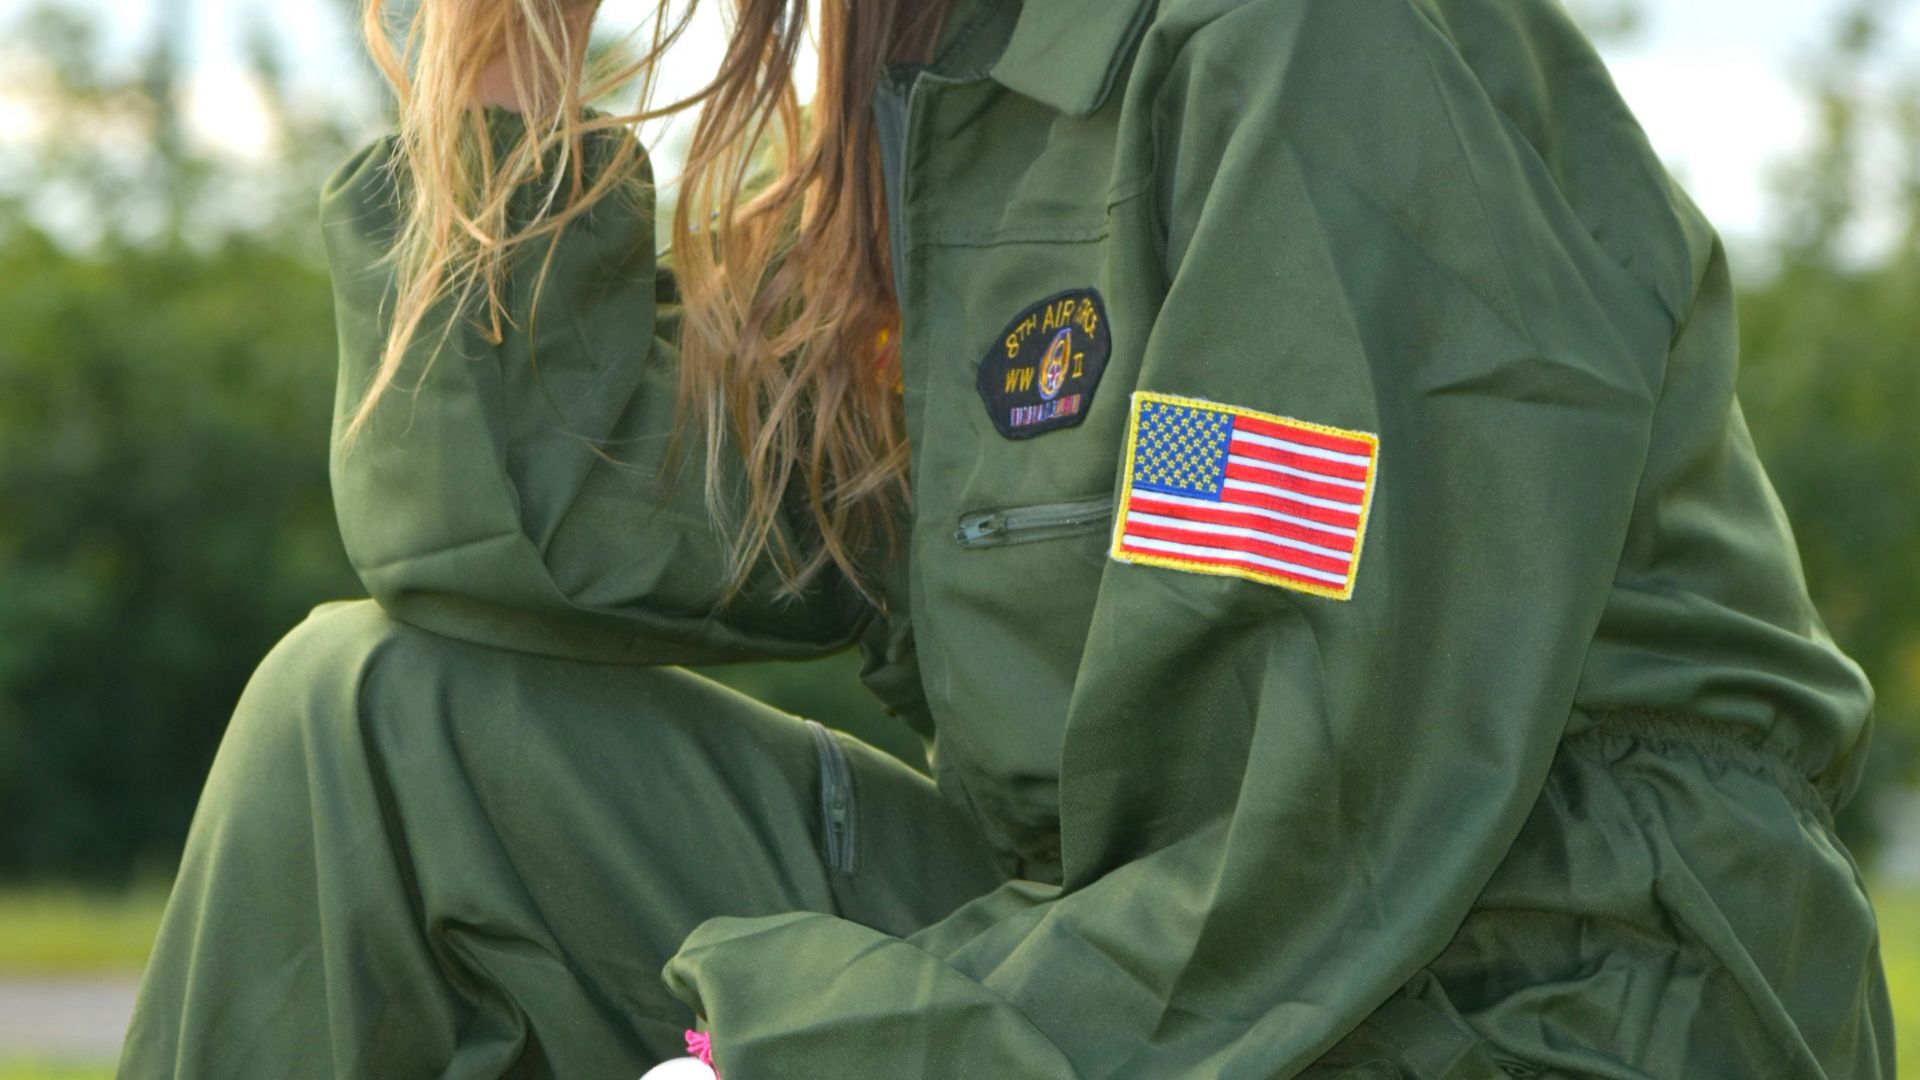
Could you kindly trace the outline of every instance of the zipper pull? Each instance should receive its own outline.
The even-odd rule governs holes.
[[[1006,531],[1006,516],[999,512],[988,512],[966,516],[961,519],[955,534],[956,540],[962,544],[977,543],[989,538],[1000,535]]]
[[[840,870],[851,872],[852,854],[849,845],[849,807],[845,787],[835,784],[830,809],[830,861]]]
[[[831,812],[833,827],[836,833],[845,834],[848,812],[848,805],[846,793],[843,787],[836,786],[831,803]]]

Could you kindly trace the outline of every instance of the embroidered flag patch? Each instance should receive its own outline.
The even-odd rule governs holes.
[[[1087,287],[1054,294],[1022,310],[992,344],[977,370],[977,387],[991,423],[1007,439],[1023,439],[1084,422],[1112,351],[1112,341],[1104,307],[1097,290]]]
[[[1110,554],[1118,561],[1249,579],[1340,600],[1351,597],[1378,463],[1378,436],[1202,400],[1136,390],[1128,426],[1123,487]]]

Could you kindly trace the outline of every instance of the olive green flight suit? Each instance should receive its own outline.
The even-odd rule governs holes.
[[[1859,783],[1873,691],[1825,631],[1735,397],[1734,295],[1719,237],[1658,161],[1588,43],[1550,0],[972,0],[950,19],[934,64],[894,71],[875,104],[888,187],[915,507],[881,615],[831,580],[800,602],[714,606],[720,568],[699,485],[656,475],[670,414],[675,310],[646,209],[607,204],[565,235],[540,309],[495,346],[461,323],[438,351],[420,346],[364,446],[333,461],[341,531],[373,600],[322,605],[260,665],[213,770],[121,1065],[123,1076],[626,1076],[677,1050],[680,1025],[707,1028],[726,1077],[1891,1077],[1893,1040],[1872,908],[1831,820]],[[870,688],[929,740],[933,783],[852,739],[754,705],[670,664],[823,653],[857,640]],[[383,138],[340,168],[321,200],[339,303],[344,408],[371,371],[391,297],[380,254],[397,221]],[[524,312],[534,262],[512,279]]]

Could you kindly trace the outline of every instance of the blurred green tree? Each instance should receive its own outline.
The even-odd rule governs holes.
[[[1742,371],[1739,391],[1755,440],[1795,529],[1811,588],[1834,637],[1866,668],[1877,690],[1875,743],[1863,792],[1840,822],[1845,836],[1862,853],[1872,852],[1877,793],[1913,780],[1920,753],[1920,456],[1920,369],[1914,346],[1920,339],[1920,81],[1888,26],[1905,0],[1850,0],[1836,12],[1828,40],[1813,53],[1803,76],[1818,118],[1813,143],[1776,176],[1778,228],[1768,276],[1749,278],[1741,299]]]
[[[0,875],[120,878],[145,861],[167,872],[226,715],[258,656],[319,597],[357,592],[332,522],[325,477],[333,359],[330,299],[311,229],[314,164],[342,155],[350,136],[335,120],[276,115],[291,173],[230,167],[188,145],[179,118],[177,27],[168,26],[132,73],[112,74],[92,25],[71,11],[46,5],[23,16],[6,56],[46,125],[21,181],[0,202],[0,478],[0,823]]]
[[[131,70],[115,71],[93,22],[71,7],[45,2],[13,20],[0,53],[40,116],[42,135],[13,160],[0,163],[0,527],[0,879],[59,877],[109,883],[136,873],[169,874],[206,770],[237,696],[261,656],[317,601],[362,593],[340,546],[328,491],[327,452],[336,360],[331,298],[313,210],[321,178],[368,135],[339,111],[293,100],[274,35],[260,22],[244,28],[242,47],[273,134],[272,152],[258,163],[222,157],[193,143],[183,131],[178,39],[187,32],[180,4],[163,5],[151,45]],[[782,706],[868,730],[871,740],[917,756],[917,742],[858,688],[850,656],[815,665],[755,665],[712,672]]]

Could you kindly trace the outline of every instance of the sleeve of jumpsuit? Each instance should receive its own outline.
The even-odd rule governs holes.
[[[458,638],[535,652],[629,663],[670,664],[819,655],[849,643],[869,612],[844,582],[830,579],[794,601],[775,599],[769,567],[737,601],[720,609],[721,543],[704,500],[700,446],[690,438],[680,469],[666,469],[668,437],[675,423],[677,300],[670,271],[655,252],[651,183],[636,193],[615,193],[562,233],[536,304],[534,291],[548,243],[526,244],[506,273],[506,318],[498,341],[488,340],[482,303],[450,320],[445,300],[429,313],[363,436],[350,450],[333,441],[332,486],[347,552],[370,593],[395,617]],[[400,221],[403,175],[396,168],[397,136],[375,138],[334,172],[319,205],[334,289],[341,354],[336,429],[375,371],[396,300],[390,254]],[[520,113],[495,106],[486,108],[487,137],[503,152],[525,127]],[[630,132],[607,128],[586,135],[586,168],[595,176]],[[529,181],[515,192],[510,217],[515,226],[530,221],[545,193],[544,181]]]
[[[1059,779],[1064,884],[1013,881],[905,940],[819,914],[709,919],[690,936],[665,975],[711,1029],[718,1068],[730,1080],[785,1076],[1277,1077],[1301,1073],[1344,1038],[1400,1030],[1426,1012],[1427,965],[1445,946],[1528,816],[1562,737],[1637,501],[1666,370],[1721,360],[1732,297],[1706,269],[1719,250],[1710,228],[1666,176],[1648,177],[1639,220],[1584,222],[1423,6],[1398,0],[1254,1],[1171,43],[1150,38],[1140,49],[1177,51],[1156,94],[1167,288],[1134,389],[1234,404],[1377,436],[1374,489],[1348,600],[1248,580],[1108,560],[1068,715]],[[1483,1048],[1458,1038],[1453,1059],[1424,1061],[1421,1076],[1500,1075]],[[1593,151],[1638,131],[1587,131]],[[1616,228],[1638,255],[1615,258]]]

